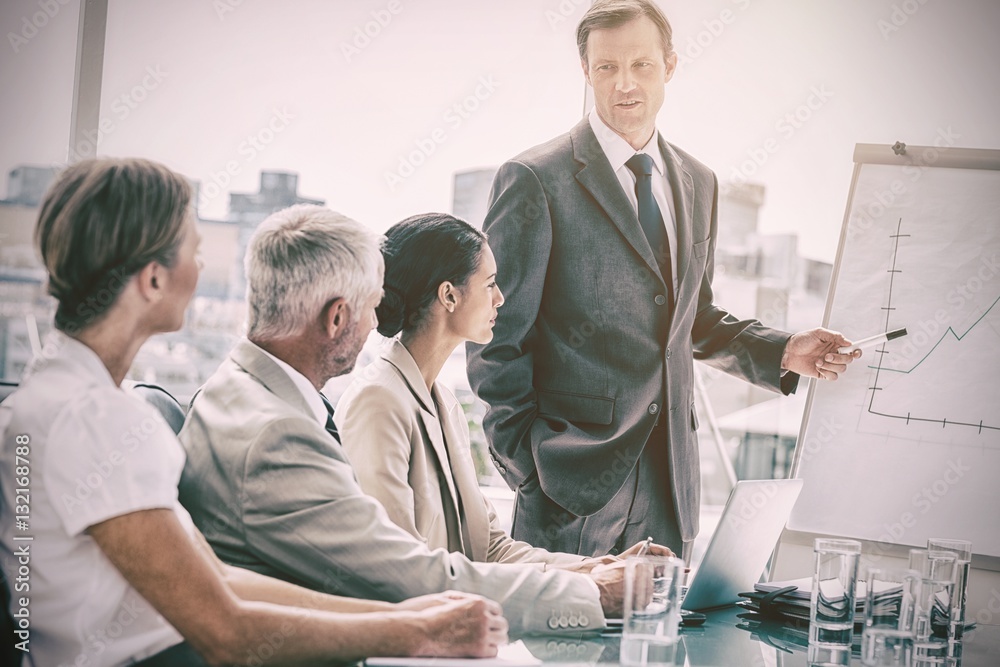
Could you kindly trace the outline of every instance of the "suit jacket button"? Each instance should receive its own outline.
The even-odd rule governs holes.
[[[666,299],[664,295],[657,294],[654,299],[655,304],[661,306],[665,304],[666,303]]]
[[[666,358],[669,359],[671,355],[671,350],[668,348],[666,348],[665,355]]]
[[[507,471],[506,471],[505,467],[501,466],[500,466],[498,470],[500,473],[501,474],[506,474]]]
[[[648,409],[648,413],[652,415],[657,413],[659,409],[659,406],[655,403],[653,403],[649,405]]]

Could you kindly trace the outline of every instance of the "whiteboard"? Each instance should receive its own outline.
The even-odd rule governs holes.
[[[858,145],[855,155],[856,164],[827,306],[825,325],[854,340],[905,326],[909,335],[867,350],[836,382],[812,382],[796,451],[794,473],[805,485],[787,526],[792,530],[857,538],[892,544],[925,546],[927,537],[971,539],[976,554],[1000,556],[1000,177],[1000,151],[960,149],[910,148],[900,157],[888,146]]]

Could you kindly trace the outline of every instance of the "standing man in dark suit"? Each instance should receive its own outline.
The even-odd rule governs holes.
[[[616,551],[648,536],[682,554],[698,533],[700,482],[693,391],[695,358],[770,390],[792,393],[801,375],[834,381],[853,357],[836,353],[847,341],[838,333],[818,328],[792,335],[735,317],[714,303],[711,285],[717,232],[718,181],[710,169],[664,139],[654,123],[677,62],[668,21],[652,0],[597,0],[578,24],[577,38],[584,75],[595,92],[595,109],[572,130],[503,164],[495,178],[485,228],[498,263],[498,279],[508,300],[498,318],[491,344],[469,347],[469,374],[473,389],[489,407],[484,424],[493,461],[516,494],[512,534],[517,538],[552,550],[594,555]]]

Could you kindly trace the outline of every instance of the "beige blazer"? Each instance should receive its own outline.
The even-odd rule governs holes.
[[[539,632],[561,627],[600,627],[604,621],[597,586],[586,575],[556,570],[542,573],[532,566],[479,564],[460,554],[431,549],[391,522],[380,503],[362,491],[340,443],[326,432],[289,376],[260,349],[243,339],[195,397],[180,436],[188,456],[179,487],[180,500],[217,554],[225,562],[322,591],[361,598],[394,601],[451,589],[480,594],[500,603],[513,632]]]
[[[479,488],[470,448],[468,424],[461,405],[451,391],[437,383],[429,391],[411,354],[395,339],[384,354],[361,372],[339,401],[335,416],[345,448],[363,490],[381,501],[393,522],[434,549],[438,547],[465,554],[471,560],[483,562],[526,562],[560,564],[579,562],[581,556],[553,553],[515,540],[502,530],[495,509]]]

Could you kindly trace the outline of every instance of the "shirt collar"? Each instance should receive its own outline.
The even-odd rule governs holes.
[[[588,118],[591,128],[610,163],[613,171],[618,172],[632,156],[638,153],[645,153],[652,157],[656,170],[662,177],[665,173],[665,165],[663,156],[659,148],[659,138],[658,131],[655,127],[651,138],[641,150],[637,151],[624,139],[604,123],[594,106],[589,114]]]
[[[300,392],[319,423],[325,426],[328,414],[327,410],[319,393],[311,382],[301,373],[284,361],[252,342],[247,341],[276,363],[289,377]]]
[[[41,353],[33,357],[21,379],[22,383],[32,375],[37,373],[50,364],[62,364],[78,366],[94,379],[106,383],[110,387],[118,388],[105,364],[93,349],[76,339],[58,330],[52,330],[46,337]]]

